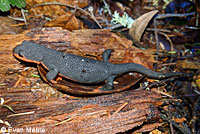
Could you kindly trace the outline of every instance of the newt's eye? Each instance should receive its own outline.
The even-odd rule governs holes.
[[[22,49],[21,52],[20,50],[18,54],[20,57],[24,57],[24,56]]]

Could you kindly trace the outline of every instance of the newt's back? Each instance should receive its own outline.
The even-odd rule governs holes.
[[[60,74],[72,80],[82,83],[98,83],[103,81],[109,77],[111,75],[109,69],[110,71],[109,66],[111,63],[99,61],[92,59],[71,54],[66,54],[59,52],[55,51],[46,55],[43,60],[42,63],[48,67],[46,68],[51,68],[51,66],[54,66],[58,68]],[[57,53],[52,55],[51,54],[55,52]]]

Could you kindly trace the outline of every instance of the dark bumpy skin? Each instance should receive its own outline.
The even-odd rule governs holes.
[[[143,74],[151,78],[158,79],[163,79],[176,76],[181,77],[191,77],[191,76],[185,73],[180,72],[164,73],[155,72],[139,64],[133,63],[117,64],[113,64],[108,62],[110,56],[111,50],[109,49],[104,51],[103,56],[103,61],[100,61],[76,55],[63,53],[52,49],[46,48],[45,46],[41,45],[29,41],[25,41],[20,45],[18,46],[13,50],[15,57],[28,62],[33,62],[38,64],[42,63],[41,64],[47,68],[49,72],[48,72],[46,76],[48,80],[52,80],[59,74],[62,76],[66,77],[69,79],[82,83],[99,83],[105,81],[107,81],[106,82],[105,86],[100,90],[111,90],[113,87],[113,81],[115,77],[121,74],[129,72],[135,72]]]

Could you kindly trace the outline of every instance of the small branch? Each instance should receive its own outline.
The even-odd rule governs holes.
[[[54,2],[56,3],[44,3],[35,5],[31,8],[34,8],[40,6],[54,5],[65,6],[71,8],[76,9],[81,11],[92,18],[97,24],[101,29],[102,27],[93,15],[89,13],[81,8],[76,6],[73,6],[69,4],[58,3]]]
[[[190,12],[192,13],[178,14],[158,14],[156,17],[156,19],[162,19],[170,17],[182,17],[191,16],[197,13],[195,12]]]
[[[158,61],[159,45],[158,33],[157,26],[157,21],[158,20],[154,19],[154,30],[156,41],[156,56],[155,60]],[[154,69],[155,71],[157,67],[157,63],[154,67]]]

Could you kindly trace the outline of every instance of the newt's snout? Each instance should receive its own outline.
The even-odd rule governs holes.
[[[24,61],[28,62],[39,63],[38,60],[39,54],[36,53],[33,48],[31,44],[31,46],[26,43],[28,42],[24,41],[21,45],[16,46],[13,50],[13,54],[16,58],[21,60]]]
[[[16,46],[13,50],[14,55],[15,54],[19,54],[20,49],[19,46]]]
[[[15,57],[21,60],[24,60],[25,58],[24,53],[23,55],[23,51],[20,47],[20,46],[21,45],[17,46],[13,49],[13,53]]]

